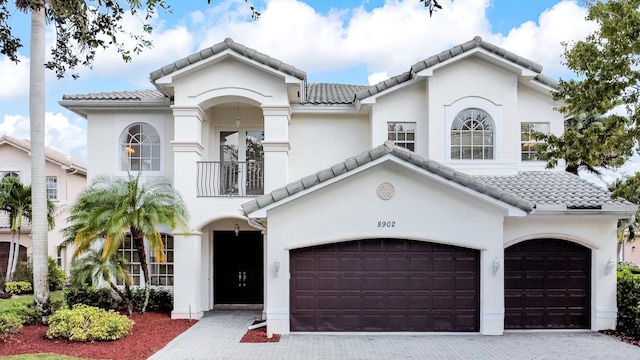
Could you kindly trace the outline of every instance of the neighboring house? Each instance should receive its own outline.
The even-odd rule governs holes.
[[[47,197],[55,206],[55,228],[48,232],[48,255],[56,259],[61,267],[68,272],[72,253],[72,249],[60,249],[59,245],[64,241],[61,231],[65,226],[69,207],[79,194],[86,186],[87,166],[84,162],[74,159],[51,148],[45,148]],[[24,185],[31,185],[31,145],[29,140],[19,140],[5,135],[0,138],[0,178],[11,176],[17,177]],[[12,238],[8,215],[0,211],[0,278],[5,279],[9,246]],[[31,224],[26,220],[21,228],[20,248],[21,258],[25,259],[32,252],[31,233]]]
[[[65,95],[59,104],[88,119],[89,177],[104,174],[123,177],[130,170],[145,176],[169,176],[183,197],[190,214],[190,235],[166,232],[170,253],[163,269],[151,271],[174,289],[174,318],[199,318],[206,311],[233,306],[263,308],[269,333],[301,331],[432,331],[502,334],[505,329],[614,329],[616,317],[616,220],[634,215],[637,206],[622,200],[611,200],[607,191],[568,173],[546,170],[543,162],[535,161],[535,145],[530,136],[532,129],[560,134],[563,130],[563,115],[553,110],[555,82],[541,74],[542,66],[477,38],[409,66],[407,72],[373,86],[309,83],[303,71],[228,39],[150,73],[154,90]],[[122,249],[133,258],[135,249]]]

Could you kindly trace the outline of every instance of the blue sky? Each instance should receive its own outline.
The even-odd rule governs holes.
[[[357,84],[375,83],[406,71],[415,62],[479,35],[485,40],[544,65],[544,74],[555,78],[572,76],[562,65],[560,42],[580,39],[593,30],[595,25],[585,22],[586,8],[582,2],[575,0],[439,0],[444,9],[430,16],[418,0],[351,0],[333,1],[257,0],[253,3],[263,14],[258,21],[251,20],[249,10],[243,0],[214,0],[210,6],[205,0],[167,0],[173,9],[171,14],[160,12],[154,20],[153,47],[129,63],[122,62],[114,51],[98,53],[93,69],[80,69],[80,80],[58,80],[49,72],[47,80],[47,145],[86,161],[86,121],[56,104],[64,94],[143,89],[152,88],[147,78],[151,71],[230,37],[236,41],[295,66],[307,73],[309,82],[333,82]],[[17,12],[12,21],[25,46],[21,51],[21,62],[17,65],[0,55],[0,76],[5,84],[0,90],[0,135],[6,134],[19,138],[28,138],[28,42],[29,18]],[[134,31],[141,23],[135,19],[125,19],[125,26]],[[54,34],[49,29],[48,42],[52,42]]]

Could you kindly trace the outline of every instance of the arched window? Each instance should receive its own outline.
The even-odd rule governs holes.
[[[158,133],[153,126],[145,123],[135,123],[128,127],[123,133],[121,137],[121,170],[126,171],[160,171],[161,149],[160,138]]]
[[[3,173],[2,178],[15,177],[17,179],[21,178],[18,172],[10,171],[8,172]]]
[[[493,120],[489,114],[481,109],[474,108],[470,108],[461,111],[456,116],[451,127],[451,159],[461,159],[480,160],[494,159],[494,145],[495,125]]]

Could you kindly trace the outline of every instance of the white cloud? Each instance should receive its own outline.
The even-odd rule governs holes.
[[[386,72],[390,77],[407,71],[412,64],[479,35],[484,39],[524,57],[542,64],[547,75],[554,77],[567,72],[562,63],[562,41],[582,38],[594,29],[594,25],[585,20],[586,8],[580,7],[575,0],[563,0],[540,15],[537,23],[527,22],[512,30],[506,35],[493,33],[485,12],[491,4],[491,0],[472,0],[440,1],[444,8],[431,17],[420,2],[413,0],[391,1],[385,3],[382,7],[367,11],[362,8],[332,11],[325,15],[318,13],[306,3],[294,0],[270,0],[258,21],[246,21],[247,12],[229,10],[238,4],[245,5],[239,0],[226,0],[207,10],[205,18],[198,16],[197,20],[203,22],[204,33],[194,37],[200,39],[199,48],[208,47],[229,37],[236,41],[302,69],[312,76],[316,72],[339,71],[363,64],[371,75]]]
[[[18,99],[28,96],[29,72],[29,59],[21,55],[18,56],[20,61],[18,63],[14,63],[4,56],[0,57],[0,79],[2,79],[2,86],[0,86],[0,98],[4,101]]]
[[[523,24],[519,27],[511,30],[501,43],[495,44],[505,48],[512,52],[542,64],[546,74],[554,77],[564,74],[570,76],[562,63],[563,48],[560,42],[567,42],[580,40],[596,29],[596,23],[586,21],[587,9],[578,5],[575,0],[565,0],[544,11],[540,16],[537,24],[530,21]]]
[[[390,78],[390,77],[387,72],[375,72],[377,73],[373,73],[368,76],[368,84],[374,85],[379,83]]]
[[[87,138],[85,119],[76,119],[75,122],[70,120],[62,114],[58,113],[47,112],[45,115],[45,145],[78,159],[86,161],[87,156],[86,152]],[[30,123],[29,118],[19,115],[11,116],[6,114],[3,120],[0,124],[0,135],[7,135],[19,139],[30,139]]]

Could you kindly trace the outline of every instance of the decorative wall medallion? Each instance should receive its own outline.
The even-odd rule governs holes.
[[[377,193],[380,198],[384,200],[388,200],[392,198],[394,194],[394,188],[392,184],[386,182],[381,184],[380,184],[377,189]]]

